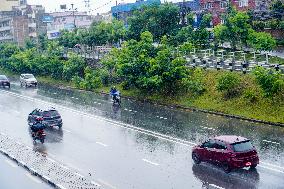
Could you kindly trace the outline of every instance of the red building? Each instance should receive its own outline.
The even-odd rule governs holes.
[[[213,26],[215,26],[223,22],[221,15],[226,12],[227,9],[230,2],[237,10],[242,11],[246,11],[250,9],[254,9],[256,7],[255,0],[200,0],[200,4],[201,8],[204,12],[208,12],[212,14],[212,22]]]

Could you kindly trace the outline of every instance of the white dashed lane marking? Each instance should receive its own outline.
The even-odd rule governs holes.
[[[159,164],[146,159],[142,159],[143,161],[152,165],[158,166]]]
[[[280,145],[280,143],[272,141],[267,140],[263,140],[263,142],[270,143],[278,145]]]
[[[70,133],[72,132],[66,129],[61,129],[66,132]]]
[[[118,188],[109,183],[101,179],[99,179],[96,181],[103,185],[107,186],[107,187],[112,189],[116,189]]]
[[[101,142],[96,142],[96,144],[98,144],[102,146],[106,147],[109,146]]]
[[[218,186],[214,184],[209,184],[210,187],[216,189],[225,189],[225,188]]]

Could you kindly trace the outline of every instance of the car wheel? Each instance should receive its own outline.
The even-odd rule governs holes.
[[[44,139],[42,139],[39,141],[43,144],[44,143]]]
[[[26,82],[25,85],[26,89],[28,86]]]
[[[193,154],[192,152],[192,158],[195,164],[200,164],[201,162],[200,158],[198,154],[194,152]]]
[[[224,163],[223,162],[222,167],[225,173],[227,173],[231,172],[231,169],[228,163]]]

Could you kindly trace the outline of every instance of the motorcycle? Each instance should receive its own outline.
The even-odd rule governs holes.
[[[117,104],[120,105],[121,103],[121,99],[120,94],[118,91],[116,92],[112,94],[111,93],[113,101],[113,105]]]
[[[41,129],[37,131],[36,132],[32,131],[32,137],[34,142],[38,141],[37,140],[41,142],[42,143],[44,143],[46,135],[43,129]]]

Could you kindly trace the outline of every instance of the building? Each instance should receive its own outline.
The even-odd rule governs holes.
[[[63,30],[72,30],[75,28],[89,28],[93,20],[93,17],[87,14],[87,12],[79,12],[68,11],[64,12],[54,12],[49,14],[44,17],[44,22],[48,23],[47,24],[47,35],[49,39],[53,39],[58,37],[60,35],[60,31]]]
[[[194,27],[198,27],[200,23],[202,17],[201,13],[200,0],[192,0],[188,1],[185,1],[174,3],[176,5],[179,7],[180,7],[181,14],[181,20],[184,16],[186,16],[186,14],[183,14],[183,11],[189,12],[193,13],[194,17],[194,21],[193,25]]]
[[[99,12],[97,15],[93,16],[93,21],[98,22],[102,21],[105,22],[110,23],[112,20],[112,15],[111,10],[110,12],[104,13],[99,14]]]
[[[256,8],[255,10],[258,11],[262,12],[266,12],[269,11],[270,6],[273,1],[274,0],[255,0]]]
[[[24,43],[27,38],[36,40],[39,35],[46,32],[46,24],[41,22],[41,18],[45,11],[45,9],[40,5],[22,5],[13,7],[11,11],[4,11],[0,12],[0,42],[15,42],[20,46],[24,45]]]
[[[0,11],[12,11],[13,7],[17,6],[21,6],[26,4],[27,3],[26,0],[0,0]]]
[[[238,11],[241,11],[254,10],[256,6],[255,1],[256,0],[200,0],[200,5],[203,12],[208,12],[212,14],[212,22],[213,26],[215,26],[219,24],[224,22],[222,19],[222,14],[224,14],[226,12],[229,5],[230,4],[235,7]]]
[[[161,4],[161,1],[159,0],[136,0],[136,2],[134,3],[119,4],[119,5],[112,7],[111,8],[111,12],[113,17],[119,20],[122,20],[127,27],[128,23],[127,18],[132,15],[133,11],[142,7],[143,6],[145,6],[155,4]]]

